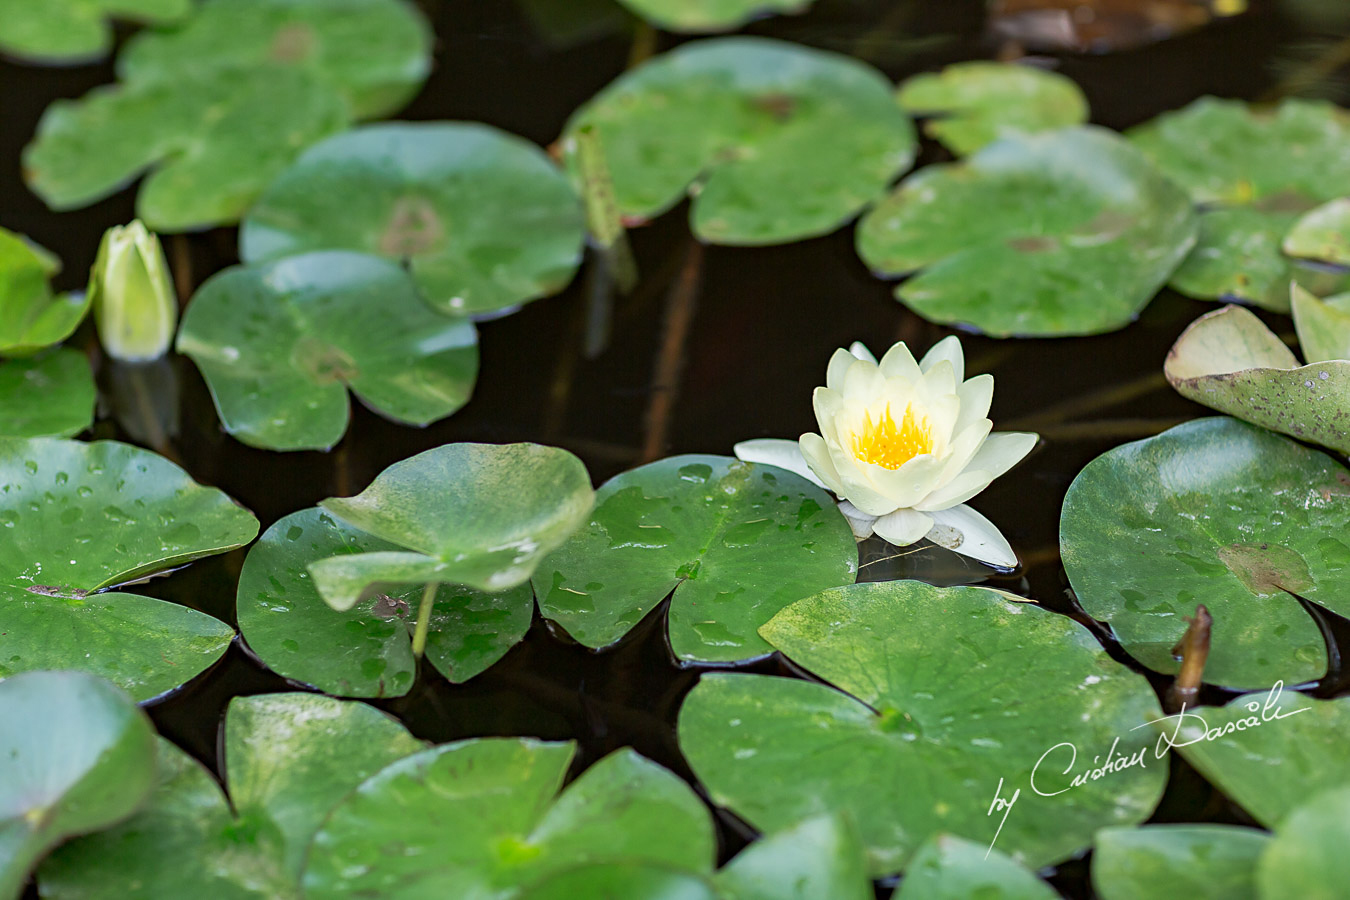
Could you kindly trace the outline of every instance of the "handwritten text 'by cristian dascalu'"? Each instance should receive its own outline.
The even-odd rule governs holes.
[[[1310,706],[1284,713],[1278,705],[1284,684],[1281,680],[1271,688],[1264,701],[1254,700],[1244,705],[1249,715],[1212,728],[1200,714],[1182,707],[1178,713],[1143,723],[1133,730],[1157,725],[1160,734],[1153,753],[1155,759],[1162,760],[1169,749],[1218,739],[1235,732],[1248,730],[1307,711]],[[1032,769],[1027,786],[1038,796],[1052,797],[1131,768],[1146,768],[1147,745],[1128,755],[1116,753],[1121,739],[1117,737],[1106,754],[1093,757],[1092,765],[1073,776],[1068,787],[1044,791],[1046,775],[1042,775],[1043,786],[1037,785],[1037,773],[1044,764],[1047,774],[1063,767],[1059,775],[1066,775],[1075,770],[1079,757],[1078,748],[1071,742],[1059,742],[1045,751]],[[987,815],[1003,814],[986,854],[987,858],[1021,794],[1021,788],[1014,789],[1010,796],[1004,797],[1004,778],[1000,779]]]

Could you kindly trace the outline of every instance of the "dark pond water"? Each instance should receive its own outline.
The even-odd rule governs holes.
[[[205,387],[193,367],[177,358],[180,430],[173,449],[195,479],[222,488],[256,513],[264,525],[327,496],[358,491],[386,465],[444,442],[534,440],[570,448],[600,481],[644,460],[644,451],[729,453],[735,441],[760,436],[793,436],[815,427],[809,400],[832,350],[859,339],[880,350],[899,338],[923,349],[946,333],[903,309],[854,254],[851,228],[818,240],[770,249],[694,248],[681,209],[631,234],[643,281],[632,296],[614,301],[608,342],[599,353],[585,353],[595,301],[605,290],[584,272],[566,292],[481,327],[482,367],[475,398],[462,412],[423,431],[392,425],[358,407],[347,439],[332,453],[273,454],[249,449],[222,434]],[[1072,602],[1057,552],[1057,517],[1066,487],[1086,462],[1111,447],[1205,412],[1174,394],[1161,380],[1163,354],[1187,322],[1211,307],[1165,292],[1132,327],[1108,336],[1068,340],[1003,341],[966,337],[968,370],[993,372],[997,385],[992,413],[997,428],[1039,430],[1045,441],[1013,474],[994,483],[975,504],[1002,528],[1026,564],[1024,570],[997,583],[1088,623]],[[674,734],[675,712],[699,673],[672,665],[657,612],[619,647],[598,655],[553,634],[538,617],[526,641],[490,670],[460,687],[426,676],[408,697],[382,703],[421,737],[438,741],[484,735],[525,735],[579,741],[582,767],[625,744],[688,777]],[[633,40],[624,27],[550,38],[514,2],[423,2],[439,36],[436,72],[403,119],[479,119],[545,144],[555,139],[569,113],[626,67]],[[1280,11],[1259,3],[1251,13],[1169,41],[1114,54],[1063,56],[1057,66],[1085,89],[1098,124],[1122,129],[1207,93],[1253,99],[1272,87],[1269,60],[1304,36]],[[820,0],[810,15],[756,23],[749,31],[867,56],[894,80],[957,60],[996,56],[1000,47],[985,37],[983,0],[903,3],[874,0]],[[103,229],[133,218],[132,191],[76,213],[53,215],[21,185],[17,158],[46,104],[112,80],[110,65],[44,70],[0,64],[0,222],[57,251],[66,263],[59,287],[81,287]],[[161,732],[213,767],[217,763],[216,728],[231,696],[294,688],[262,667],[236,642],[220,665],[149,710]],[[233,622],[235,586],[244,551],[195,564],[143,589]],[[935,547],[904,556],[867,544],[863,578],[916,577],[947,584],[980,581],[989,570]],[[1155,821],[1242,821],[1242,813],[1175,760],[1173,779]],[[170,240],[174,270],[193,285],[236,260],[232,228]],[[1051,880],[1069,897],[1091,897],[1082,860],[1061,865]],[[744,827],[722,820],[724,856],[744,844]],[[673,307],[694,313],[683,345],[669,327]],[[94,429],[98,437],[133,439],[107,417]],[[663,383],[656,374],[660,359],[679,361],[677,380]],[[1338,665],[1317,692],[1331,695],[1343,687]],[[926,144],[922,163],[944,158],[942,150]],[[538,7],[603,6],[558,0]],[[88,325],[75,340],[93,341]]]

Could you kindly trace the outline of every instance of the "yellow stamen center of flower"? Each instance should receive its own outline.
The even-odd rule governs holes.
[[[907,406],[901,424],[897,427],[888,404],[884,412],[878,420],[873,421],[870,411],[864,415],[863,427],[852,438],[854,456],[861,461],[895,470],[916,456],[932,452],[933,446],[931,431],[927,417],[916,417],[912,406]]]

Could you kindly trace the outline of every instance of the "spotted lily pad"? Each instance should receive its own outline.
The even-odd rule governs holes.
[[[911,164],[917,149],[913,126],[894,101],[891,83],[876,69],[844,56],[763,38],[737,37],[690,41],[629,71],[578,110],[567,124],[564,139],[591,125],[609,163],[620,212],[633,223],[652,219],[692,196],[691,225],[698,238],[714,244],[757,245],[783,243],[833,231],[882,194],[892,179]],[[564,140],[569,168],[576,175],[575,141]]]
[[[415,94],[431,71],[432,31],[414,4],[403,0],[210,0],[178,29],[139,33],[117,59],[118,75],[125,81],[164,80],[195,72],[209,73],[263,66],[281,66],[310,73],[314,80],[337,89],[356,119],[381,117],[397,110]]]
[[[1350,294],[1343,294],[1321,299],[1295,286],[1292,293],[1292,311],[1302,353],[1309,364],[1327,361],[1350,360]]]
[[[1086,629],[1068,619],[979,588],[936,588],[917,581],[860,584],[826,591],[787,607],[760,630],[771,644],[824,682],[736,673],[705,674],[686,700],[677,721],[681,749],[712,800],[762,830],[782,827],[807,815],[831,810],[852,817],[867,847],[872,875],[887,875],[905,868],[924,841],[942,832],[988,846],[997,837],[997,848],[1031,869],[1063,860],[1087,845],[1096,827],[1137,823],[1148,817],[1163,791],[1168,766],[1155,757],[1151,731],[1133,729],[1162,715],[1144,678],[1113,661]],[[995,796],[1015,804],[1005,817],[988,814]],[[1092,778],[1103,759],[1115,762],[1113,771]]]
[[[0,758],[5,759],[5,777],[0,780],[0,897],[20,897],[29,872],[42,855],[65,838],[107,827],[131,815],[151,792],[155,775],[155,735],[148,718],[125,693],[103,680],[81,672],[26,672],[0,681]]]
[[[1341,538],[1350,522],[1350,473],[1331,457],[1232,418],[1214,417],[1187,422],[1157,436],[1118,447],[1090,462],[1070,485],[1061,515],[1060,542],[1065,569],[1079,601],[1091,616],[1109,623],[1125,650],[1150,669],[1171,674],[1179,669],[1171,650],[1184,633],[1197,604],[1204,603],[1214,620],[1205,681],[1239,689],[1266,687],[1280,680],[1291,685],[1323,675],[1328,662],[1322,634],[1293,594],[1343,614],[1350,613],[1350,548]]]
[[[344,101],[336,92],[304,71],[275,65],[216,71],[187,71],[159,79],[145,79],[96,88],[79,100],[58,100],[46,108],[34,139],[24,150],[23,165],[26,183],[54,210],[82,207],[118,191],[148,170],[137,197],[137,215],[152,229],[163,232],[183,231],[237,221],[259,193],[305,146],[345,127],[350,118]]]
[[[1300,217],[1286,234],[1283,241],[1283,251],[1290,256],[1317,260],[1344,266],[1350,266],[1350,198],[1342,197],[1317,207]]]
[[[968,900],[973,897],[982,900],[1056,900],[1060,895],[1029,871],[998,851],[951,835],[940,834],[932,838],[921,847],[908,867],[894,900]]]
[[[1031,66],[979,61],[952,64],[940,72],[917,75],[902,83],[898,96],[900,105],[916,116],[928,117],[923,130],[959,156],[966,156],[1003,137],[1051,130],[1088,121],[1088,101],[1071,78]]]
[[[149,451],[110,441],[87,443],[51,438],[24,439],[0,437],[0,634],[4,634],[0,677],[35,669],[80,669],[106,678],[139,700],[150,699],[193,678],[222,655],[234,634],[223,622],[178,604],[107,589],[241,546],[257,535],[258,521],[218,490],[197,485],[183,470]]]
[[[59,900],[93,900],[111,896],[126,897],[294,900],[300,897],[299,880],[309,841],[331,808],[369,775],[425,746],[393,719],[372,707],[311,694],[285,693],[232,699],[224,725],[224,761],[228,799],[213,776],[193,759],[166,741],[160,743],[161,771],[155,793],[145,809],[117,828],[69,843],[52,855],[38,871],[42,896]]]
[[[1325,790],[1350,784],[1345,736],[1350,730],[1350,697],[1324,701],[1283,689],[1239,696],[1221,708],[1200,707],[1166,721],[1163,731],[1191,765],[1265,826],[1275,828],[1296,808]]]
[[[478,372],[477,331],[468,319],[442,316],[424,304],[411,277],[397,264],[365,254],[331,251],[304,254],[256,266],[235,266],[209,279],[195,294],[182,323],[176,348],[193,359],[206,380],[226,430],[247,444],[277,450],[328,449],[347,431],[349,416],[348,388],[376,411],[398,422],[421,425],[449,416],[467,402]]]
[[[775,467],[749,464],[725,456],[676,456],[623,473],[600,487],[592,520],[539,568],[533,580],[541,611],[585,646],[601,648],[618,641],[673,591],[669,615],[670,644],[677,657],[686,661],[727,662],[763,657],[773,650],[755,631],[786,605],[822,589],[854,582],[857,574],[857,547],[851,529],[828,494],[805,479]]]
[[[911,176],[863,218],[857,233],[857,250],[872,269],[887,277],[919,272],[896,288],[897,298],[929,320],[970,326],[994,336],[1050,336],[1100,333],[1124,326],[1149,302],[1193,244],[1197,219],[1187,194],[1159,174],[1146,158],[1117,135],[1104,129],[1086,126],[1032,135],[1014,135],[987,146],[962,162],[929,166]]]
[[[1255,884],[1257,861],[1270,842],[1269,835],[1255,829],[1224,825],[1164,825],[1105,829],[1097,832],[1092,863],[1092,884],[1101,900],[1141,900],[1147,898],[1185,897],[1194,900],[1259,900]]]
[[[1297,216],[1323,203],[1350,194],[1350,117],[1330,103],[1288,99],[1272,111],[1255,111],[1245,102],[1205,97],[1178,111],[1167,113],[1131,131],[1129,140],[1155,162],[1166,175],[1187,190],[1203,211],[1199,243],[1171,282],[1181,292],[1204,298],[1237,298],[1279,311],[1288,311],[1288,284],[1294,276],[1312,289],[1318,276],[1293,266],[1280,245]]]
[[[369,598],[345,612],[335,611],[322,600],[307,568],[311,562],[343,554],[398,551],[399,547],[348,526],[322,510],[308,509],[286,516],[273,525],[250,551],[240,576],[237,607],[240,632],[253,650],[271,669],[290,679],[313,685],[326,693],[355,697],[401,696],[411,688],[417,670],[409,639],[422,593],[422,586],[394,588]],[[464,682],[488,668],[524,637],[533,616],[533,594],[526,584],[495,596],[452,585],[440,586],[431,616],[426,654],[436,668],[454,683]]]
[[[1350,882],[1350,858],[1344,850],[1350,838],[1350,785],[1323,793],[1290,814],[1282,823],[1258,863],[1256,881],[1261,900],[1339,900],[1344,894],[1345,885]]]
[[[319,505],[343,522],[404,550],[347,552],[309,564],[313,582],[327,602],[336,610],[349,610],[374,585],[448,583],[499,593],[528,581],[538,563],[586,521],[595,500],[589,476],[581,461],[565,450],[528,443],[497,445],[458,442],[430,450],[388,467],[358,497],[326,499]]]
[[[559,291],[572,277],[580,261],[584,232],[580,201],[565,177],[538,147],[513,135],[476,123],[435,122],[372,125],[335,136],[309,149],[273,181],[242,224],[239,252],[246,261],[257,262],[317,249],[353,249],[407,262],[425,298],[443,312],[482,313],[512,306]]]
[[[70,436],[85,430],[92,423],[96,393],[88,358],[72,349],[61,348],[37,358],[0,361],[0,435],[17,437]]]
[[[797,13],[806,10],[815,0],[619,0],[638,16],[667,31],[701,33],[733,30],[755,18],[776,13]]]
[[[28,354],[61,341],[72,333],[88,312],[89,300],[85,294],[53,295],[48,279],[60,269],[60,262],[47,251],[0,227],[0,355]]]
[[[1283,342],[1252,313],[1238,306],[1229,306],[1202,316],[1189,326],[1169,352],[1164,368],[1167,379],[1179,393],[1197,402],[1270,429],[1350,453],[1350,360],[1326,360],[1302,366]],[[1296,299],[1305,315],[1316,315]],[[1309,305],[1319,302],[1306,295]],[[1321,341],[1324,329],[1315,329]]]
[[[710,871],[715,853],[712,823],[701,800],[678,777],[626,748],[603,758],[558,793],[573,758],[573,745],[518,739],[478,739],[435,747],[389,766],[366,781],[335,808],[313,841],[303,883],[307,900],[377,896],[394,900],[442,896],[511,898],[543,879],[580,865],[598,863],[637,863],[696,873]]]
[[[113,31],[108,20],[113,18],[152,24],[171,23],[187,15],[192,9],[192,0],[8,0],[0,6],[0,52],[25,59],[51,64],[78,63],[102,57],[112,47]]]

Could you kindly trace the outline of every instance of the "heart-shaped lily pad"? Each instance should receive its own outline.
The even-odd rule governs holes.
[[[88,359],[82,353],[66,348],[60,348],[38,358],[0,361],[0,435],[18,437],[71,436],[88,428],[93,419],[96,391]]]
[[[412,98],[431,71],[432,30],[413,3],[402,0],[210,0],[178,29],[142,33],[132,40],[117,61],[118,75],[125,81],[174,79],[186,73],[211,73],[262,66],[281,66],[307,72],[317,81],[337,90],[356,119],[373,118],[391,114]]]
[[[44,113],[33,141],[24,150],[23,165],[26,182],[52,209],[63,210],[84,206],[119,190],[149,169],[137,198],[137,215],[152,229],[165,232],[182,231],[237,221],[258,194],[305,146],[346,126],[350,117],[342,97],[304,71],[273,65],[218,71],[190,71],[159,79],[148,79],[97,88],[79,100],[53,102]]]
[[[331,808],[362,781],[386,765],[424,748],[398,722],[372,707],[311,694],[286,693],[232,699],[225,719],[224,754],[228,800],[209,771],[167,741],[161,742],[161,771],[158,786],[147,808],[121,826],[62,846],[38,871],[42,896],[59,900],[92,900],[109,896],[130,897],[283,900],[300,897],[299,880],[309,841]]]
[[[411,277],[396,263],[359,253],[332,251],[302,254],[262,265],[233,267],[208,279],[194,296],[183,321],[176,348],[196,362],[208,384],[226,430],[247,444],[278,450],[329,449],[343,437],[349,422],[349,388],[371,408],[393,420],[421,426],[449,415],[467,403],[476,377],[478,361],[476,329],[468,319],[442,316],[424,304]]]
[[[1350,732],[1350,698],[1318,700],[1297,692],[1282,690],[1240,696],[1221,708],[1201,707],[1187,711],[1185,716],[1168,718],[1162,731],[1191,765],[1265,826],[1275,828],[1292,810],[1327,789],[1350,784],[1350,750],[1344,737]]]
[[[1350,856],[1344,849],[1350,838],[1350,785],[1323,793],[1290,814],[1282,823],[1259,860],[1256,877],[1260,900],[1340,900],[1350,879]]]
[[[557,292],[569,282],[580,262],[584,233],[580,200],[565,177],[537,146],[497,129],[474,123],[435,122],[372,125],[335,136],[309,149],[273,181],[242,224],[239,249],[244,260],[256,262],[319,249],[359,250],[407,262],[426,300],[447,313],[481,313],[505,308]]]
[[[602,649],[620,639],[673,590],[669,616],[670,645],[678,658],[689,661],[729,662],[765,656],[773,650],[755,631],[788,604],[826,588],[854,582],[857,574],[857,547],[851,529],[828,494],[805,479],[775,467],[750,464],[727,457],[690,455],[667,458],[619,475],[600,487],[592,520],[541,566],[533,579],[541,610],[585,646]]]
[[[691,225],[698,238],[714,244],[757,245],[783,243],[833,231],[882,194],[892,179],[911,164],[917,149],[913,126],[894,101],[891,83],[876,69],[848,57],[764,38],[738,37],[690,41],[629,71],[578,110],[566,125],[565,139],[587,125],[593,128],[608,162],[621,215],[636,223],[651,219],[692,196]],[[570,169],[576,174],[575,141],[563,141]]]
[[[899,104],[916,116],[930,117],[923,130],[959,156],[968,155],[997,140],[1010,135],[1035,133],[1085,123],[1088,117],[1088,102],[1074,81],[1062,75],[1031,66],[973,60],[949,66],[938,73],[921,74],[904,81],[898,92]]]
[[[1204,315],[1189,326],[1169,352],[1163,369],[1169,382],[1182,395],[1207,406],[1282,433],[1350,453],[1350,360],[1327,360],[1302,366],[1284,343],[1256,315],[1238,306],[1229,306]],[[1333,329],[1317,328],[1318,340]],[[1306,294],[1307,300],[1299,303],[1318,304],[1317,300]]]
[[[858,824],[875,876],[899,872],[927,839],[944,831],[988,846],[997,832],[997,848],[1030,868],[1061,861],[1086,846],[1096,827],[1136,823],[1150,815],[1167,779],[1166,765],[1155,758],[1152,732],[1135,728],[1162,715],[1146,680],[1112,660],[1087,630],[1068,619],[979,588],[937,588],[915,581],[860,584],[828,590],[788,607],[761,629],[761,634],[793,661],[827,683],[734,673],[705,674],[686,700],[677,722],[681,750],[712,799],[760,829],[773,829],[825,810],[848,814]],[[995,796],[1015,804],[1005,817],[988,813]]]
[[[397,551],[399,547],[353,528],[320,509],[308,509],[287,516],[275,523],[251,550],[240,575],[237,610],[240,631],[252,650],[273,670],[290,679],[310,684],[328,693],[356,697],[400,696],[411,688],[417,671],[410,640],[422,588],[403,586],[372,597],[345,612],[334,611],[319,594],[306,567],[312,562],[342,554]],[[434,666],[452,682],[461,683],[487,669],[523,638],[531,623],[534,601],[528,584],[494,596],[454,585],[440,586],[430,618],[426,654]]]
[[[1294,257],[1311,259],[1343,266],[1350,266],[1350,198],[1343,197],[1331,201],[1308,212],[1298,219],[1284,237],[1282,248],[1285,253]]]
[[[969,325],[994,336],[1050,336],[1099,333],[1125,326],[1147,304],[1195,242],[1196,214],[1186,193],[1160,175],[1144,156],[1111,131],[1083,125],[1035,135],[1014,135],[989,145],[960,163],[932,165],[911,176],[864,217],[857,232],[857,252],[880,275],[895,276],[923,270],[897,287],[896,297],[929,320]]]
[[[1129,139],[1204,208],[1200,239],[1190,257],[1177,272],[1172,284],[1182,292],[1205,298],[1236,297],[1279,311],[1288,311],[1288,285],[1292,274],[1304,278],[1281,251],[1281,242],[1296,216],[1322,203],[1350,193],[1350,117],[1330,103],[1288,99],[1272,111],[1255,111],[1245,102],[1205,97],[1178,111],[1167,113],[1131,131]]]
[[[0,228],[0,355],[17,355],[26,354],[62,341],[72,333],[89,310],[89,299],[84,293],[53,296],[48,279],[60,269],[60,263],[53,255],[10,231]]]
[[[1236,688],[1268,687],[1281,679],[1290,685],[1321,676],[1327,667],[1326,647],[1318,627],[1292,594],[1350,615],[1350,548],[1341,538],[1350,522],[1350,472],[1326,455],[1232,418],[1214,417],[1187,422],[1157,436],[1118,447],[1090,462],[1070,485],[1061,515],[1060,542],[1064,565],[1079,601],[1090,615],[1109,623],[1126,651],[1152,670],[1171,673],[1179,670],[1172,653],[1198,603],[1206,605],[1214,621],[1205,681]]]
[[[1164,825],[1129,828],[1107,828],[1097,832],[1092,863],[1092,885],[1101,900],[1160,900],[1183,897],[1193,900],[1258,900],[1254,880],[1258,859],[1271,841],[1268,835],[1255,829],[1224,825]]]
[[[335,555],[309,565],[320,594],[335,609],[348,611],[371,585],[448,582],[490,592],[504,591],[528,580],[539,562],[585,522],[595,501],[588,474],[580,460],[565,450],[528,443],[498,445],[459,443],[434,448],[388,467],[358,497],[325,499],[320,505],[345,523],[407,551],[376,551]]]
[[[234,635],[230,628],[216,619],[180,605],[123,592],[98,592],[248,543],[257,533],[258,521],[218,490],[197,485],[182,469],[146,450],[110,441],[87,443],[51,438],[0,438],[0,633],[5,634],[0,678],[25,670],[71,668],[106,677],[140,701],[154,697],[189,680],[221,656]]]
[[[548,876],[588,863],[642,863],[695,873],[708,873],[714,861],[714,839],[708,810],[688,786],[673,774],[626,748],[603,758],[560,793],[575,747],[524,739],[478,739],[435,747],[389,766],[362,784],[334,809],[311,846],[304,882],[307,900],[377,896],[391,900],[440,896],[509,898]]]
[[[153,24],[173,22],[187,15],[192,10],[192,0],[10,0],[0,5],[0,53],[49,64],[80,63],[103,56],[113,44],[113,31],[108,20],[113,18]]]
[[[0,779],[0,897],[19,897],[30,870],[45,852],[65,838],[107,827],[132,814],[149,796],[155,777],[155,734],[147,717],[125,693],[103,680],[81,672],[27,672],[0,681],[0,758],[4,758],[4,777]]]
[[[797,13],[806,10],[815,0],[619,0],[638,16],[667,31],[701,33],[733,30],[755,18],[776,13]]]
[[[969,900],[974,897],[983,900],[1056,900],[1060,895],[1029,871],[998,851],[951,835],[939,834],[930,839],[918,851],[909,865],[893,900]]]

